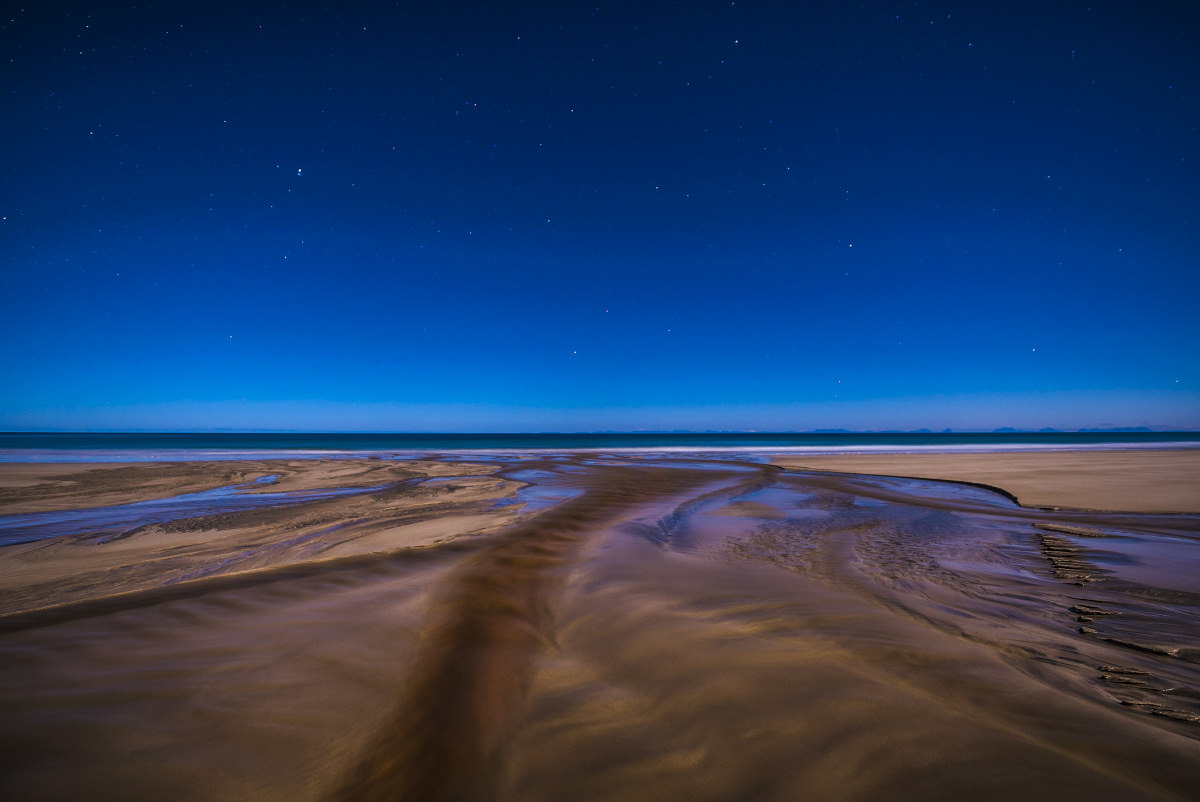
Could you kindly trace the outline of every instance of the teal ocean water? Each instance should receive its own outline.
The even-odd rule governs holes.
[[[79,461],[197,459],[218,459],[254,455],[313,456],[344,453],[459,452],[549,450],[744,452],[779,451],[830,453],[931,450],[972,451],[1113,448],[1200,447],[1200,432],[1033,432],[947,433],[680,433],[637,432],[633,433],[491,433],[0,433],[0,461]]]

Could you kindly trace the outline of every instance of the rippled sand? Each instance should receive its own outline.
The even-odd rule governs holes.
[[[733,460],[569,455],[462,460],[317,460],[161,465],[8,467],[0,482],[0,536],[25,526],[29,540],[0,550],[0,797],[15,799],[609,800],[982,799],[1128,800],[1196,798],[1200,764],[1200,516],[1029,510],[988,489],[949,482],[815,472]],[[114,513],[110,507],[275,477],[244,492],[293,492],[285,507],[193,508],[186,519],[129,524],[145,507]],[[59,533],[50,512],[102,504],[91,530],[74,519]]]

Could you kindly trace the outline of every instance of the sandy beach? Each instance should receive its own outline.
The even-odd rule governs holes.
[[[680,455],[583,454],[0,466],[0,796],[12,799],[245,800],[928,800],[932,799],[1179,800],[1194,798],[1200,767],[1200,580],[1200,451],[1130,451],[774,457],[765,462]]]

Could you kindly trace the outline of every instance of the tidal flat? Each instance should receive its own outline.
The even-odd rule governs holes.
[[[525,453],[139,463],[0,464],[0,795],[5,799],[240,800],[1171,800],[1196,799],[1200,764],[1200,510],[1194,506],[1198,451],[988,455],[970,465],[897,454],[875,464],[724,454]],[[1169,496],[1133,492],[1140,477]]]

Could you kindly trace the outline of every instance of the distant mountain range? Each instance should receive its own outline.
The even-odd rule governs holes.
[[[993,428],[992,433],[1004,434],[1025,433],[1140,433],[1192,431],[1192,429],[1168,426],[1150,426],[1062,429],[1047,427],[1038,429],[1007,427]],[[935,434],[933,430],[926,428],[911,430],[890,429],[886,430],[855,430],[839,428],[808,430],[802,433],[821,434],[858,434],[867,433],[890,434]],[[956,433],[965,434],[982,433],[978,430],[954,430],[947,428],[935,433],[947,434]]]

